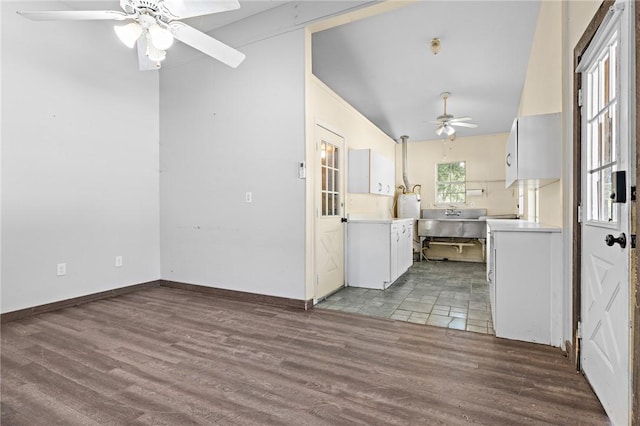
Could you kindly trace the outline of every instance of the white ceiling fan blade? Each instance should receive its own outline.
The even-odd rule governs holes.
[[[174,37],[178,40],[222,62],[231,67],[235,68],[245,59],[245,55],[237,50],[181,22],[170,22],[169,28]]]
[[[440,136],[443,132],[444,130],[444,126],[439,126],[436,131],[436,135]]]
[[[206,0],[164,0],[163,4],[171,14],[173,19],[182,19],[197,16],[211,14],[233,10],[241,8],[238,0],[220,0],[216,1]]]
[[[478,127],[478,125],[473,123],[455,122],[451,122],[450,125],[455,126],[461,127],[474,128]]]
[[[472,118],[467,116],[463,116],[465,117],[461,117],[453,118],[450,120],[451,122],[468,121],[472,120]]]
[[[139,69],[140,71],[153,70],[158,70],[160,67],[160,62],[152,61],[147,55],[147,41],[146,37],[142,36],[137,41],[137,49]]]
[[[78,21],[81,20],[123,20],[128,19],[127,14],[119,11],[17,11],[18,14],[26,18],[37,21],[56,20]]]

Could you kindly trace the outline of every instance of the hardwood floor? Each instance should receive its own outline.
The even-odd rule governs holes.
[[[160,425],[212,424],[327,425],[356,424],[490,424],[608,424],[608,420],[590,387],[556,348],[498,339],[492,336],[325,310],[302,311],[241,302],[183,290],[159,287],[3,324],[1,338],[1,425],[147,424]]]

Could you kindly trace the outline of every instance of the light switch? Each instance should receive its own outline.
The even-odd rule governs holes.
[[[246,192],[245,195],[245,202],[247,203],[251,203],[252,201],[252,193],[250,192]]]

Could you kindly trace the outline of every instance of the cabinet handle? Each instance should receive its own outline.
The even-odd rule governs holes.
[[[390,193],[390,185],[387,185],[387,193]]]
[[[511,167],[510,156],[511,158],[511,153],[508,153],[506,157],[506,165],[509,167]]]
[[[378,192],[382,192],[382,184],[380,183],[378,183]]]

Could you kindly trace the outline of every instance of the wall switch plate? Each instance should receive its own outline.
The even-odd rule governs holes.
[[[57,270],[56,274],[57,276],[61,276],[66,275],[66,263],[61,263],[57,264]]]
[[[305,162],[299,162],[298,169],[298,178],[303,179],[307,178],[306,177],[306,166]]]
[[[115,259],[115,267],[122,267],[123,265],[123,257],[121,256],[116,256]]]
[[[251,203],[252,201],[252,193],[250,192],[246,192],[245,195],[245,202],[247,203]]]

